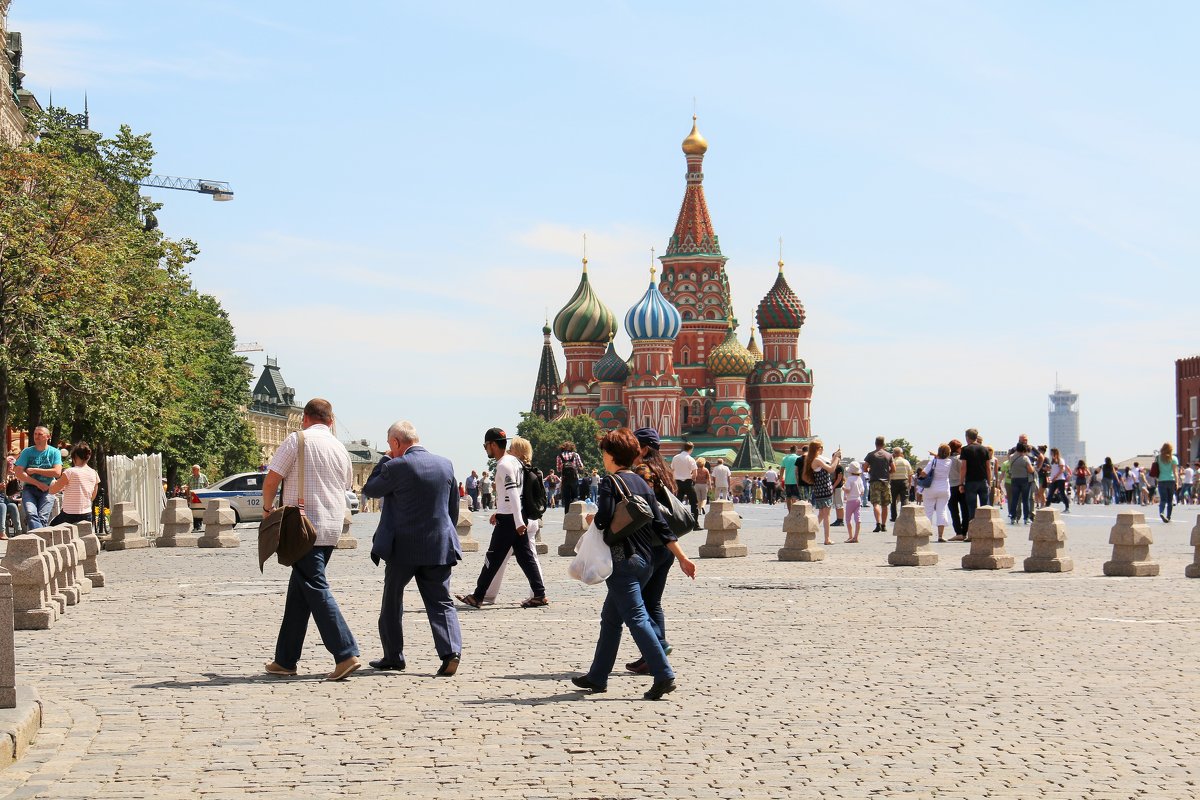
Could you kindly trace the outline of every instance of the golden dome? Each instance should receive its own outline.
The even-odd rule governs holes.
[[[696,115],[693,115],[693,127],[689,135],[682,143],[682,149],[685,154],[690,155],[703,155],[706,151],[708,146],[705,138],[698,132],[696,120]]]

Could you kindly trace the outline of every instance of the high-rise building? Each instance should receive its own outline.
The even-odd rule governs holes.
[[[1079,423],[1078,394],[1057,386],[1055,392],[1049,396],[1049,444],[1051,448],[1057,448],[1067,464],[1073,469],[1080,459],[1086,461],[1086,443],[1079,440]]]

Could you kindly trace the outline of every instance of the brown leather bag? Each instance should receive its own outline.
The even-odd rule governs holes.
[[[299,431],[297,443],[297,455],[299,487],[297,505],[274,508],[260,523],[258,544],[260,572],[272,554],[276,554],[279,563],[288,568],[309,553],[315,544],[317,533],[314,526],[304,513],[304,432]]]

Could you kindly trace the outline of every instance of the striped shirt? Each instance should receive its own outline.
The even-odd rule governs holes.
[[[65,514],[86,514],[92,511],[92,495],[100,481],[98,473],[91,467],[86,465],[69,467],[63,474],[70,480],[62,493],[62,509]]]
[[[351,488],[353,478],[350,457],[344,445],[334,437],[329,427],[323,424],[315,424],[305,429],[305,467],[304,486],[305,513],[318,533],[315,546],[335,546],[341,533],[347,502],[345,492]],[[267,468],[284,478],[282,504],[296,506],[299,493],[297,459],[297,433],[293,433],[281,444]]]

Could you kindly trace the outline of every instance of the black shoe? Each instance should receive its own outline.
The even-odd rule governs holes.
[[[665,695],[675,690],[676,686],[674,679],[667,679],[665,680],[656,680],[648,691],[644,695],[644,699],[651,700],[659,700]]]
[[[402,662],[398,663],[388,661],[384,659],[369,661],[369,666],[376,670],[382,671],[387,670],[403,671],[406,667],[406,664]]]
[[[637,674],[646,674],[649,672],[649,668],[644,657],[637,660],[630,662],[625,665],[627,671]]]
[[[887,528],[886,524],[881,524],[880,527],[879,532],[887,532]]]
[[[1165,523],[1169,522],[1169,520],[1166,516],[1165,514],[1160,513],[1160,519]]]
[[[831,523],[831,527],[835,527],[844,525],[844,524],[843,520],[836,520]]]
[[[460,654],[454,653],[442,658],[442,665],[435,675],[449,678],[456,673],[460,662]]]
[[[881,526],[878,522],[872,531],[873,533],[877,533],[881,531]]]
[[[588,691],[591,693],[606,693],[606,687],[594,683],[585,675],[581,675],[571,679],[571,682],[577,687]]]

